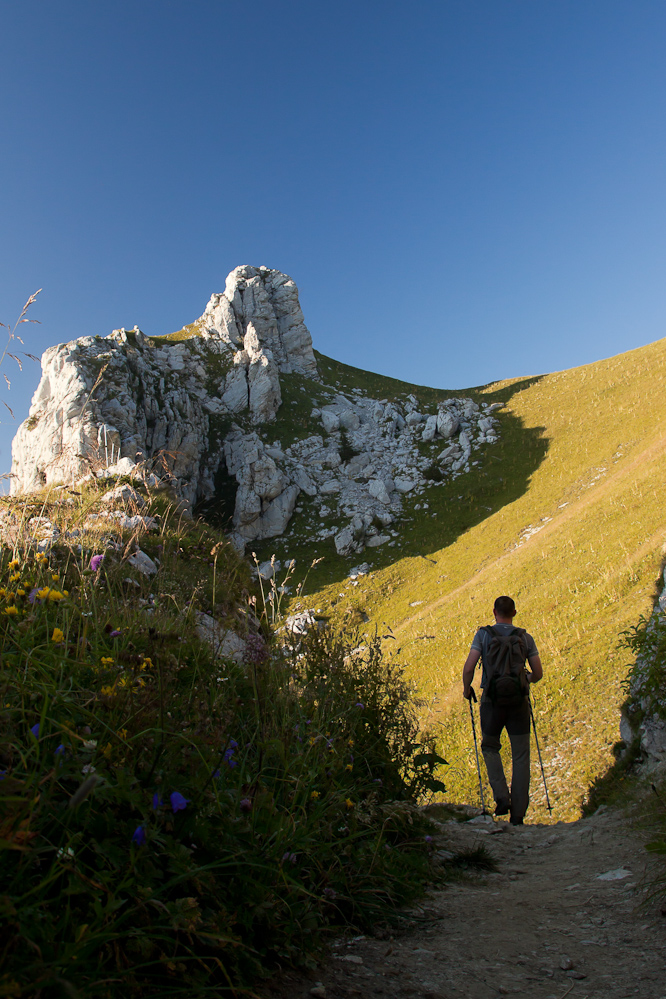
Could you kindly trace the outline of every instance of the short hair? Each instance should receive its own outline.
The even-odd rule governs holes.
[[[510,596],[499,596],[494,603],[494,610],[499,616],[508,617],[515,615],[516,611],[515,601]]]

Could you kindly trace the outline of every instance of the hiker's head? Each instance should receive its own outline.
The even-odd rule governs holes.
[[[493,610],[496,619],[508,620],[512,620],[516,613],[515,601],[510,596],[500,596],[495,600]]]

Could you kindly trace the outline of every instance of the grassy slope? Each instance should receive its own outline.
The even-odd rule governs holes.
[[[666,432],[666,339],[645,347],[592,365],[528,380],[498,383],[464,395],[509,401],[502,414],[503,439],[486,451],[481,465],[456,482],[429,490],[430,510],[406,522],[402,549],[373,554],[374,566],[385,564],[355,588],[342,580],[342,566],[327,555],[329,586],[324,575],[311,576],[308,602],[338,618],[363,609],[373,626],[390,625],[421,688],[433,702],[428,721],[441,726],[441,747],[451,765],[446,780],[454,799],[474,802],[478,798],[467,709],[460,699],[459,672],[477,625],[490,621],[493,598],[500,593],[514,594],[520,612],[517,622],[535,634],[547,675],[537,691],[536,710],[556,819],[573,816],[591,780],[607,766],[617,729],[627,654],[617,650],[618,634],[650,610],[666,538],[666,514],[663,508],[663,445]],[[358,381],[361,373],[327,361],[327,382],[334,372],[342,389],[361,383],[373,395],[381,386]],[[544,817],[543,794],[535,778],[533,800],[536,814]],[[296,557],[302,551],[295,537],[287,542]],[[540,532],[524,540],[525,530],[537,526]]]

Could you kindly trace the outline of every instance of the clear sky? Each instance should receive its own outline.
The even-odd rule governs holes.
[[[165,334],[200,316],[211,293],[223,290],[226,273],[241,262],[278,268],[294,277],[316,348],[342,361],[419,383],[456,388],[582,364],[653,341],[665,335],[666,4],[661,0],[354,0],[239,3],[223,0],[0,0],[3,81],[0,90],[0,320],[11,321],[32,291],[44,287],[32,314],[42,325],[24,326],[26,349],[39,355],[49,344],[136,324],[148,334]],[[29,362],[23,375],[6,360],[12,390],[0,395],[24,420],[39,370]],[[0,430],[0,471],[8,470],[14,426],[6,410]]]

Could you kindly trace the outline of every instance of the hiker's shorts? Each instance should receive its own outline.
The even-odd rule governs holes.
[[[524,698],[523,703],[511,708],[498,706],[488,699],[482,699],[480,706],[480,718],[482,734],[482,750],[495,800],[511,799],[511,817],[522,818],[526,812],[529,800],[530,756],[530,715],[528,698]],[[501,733],[505,728],[511,743],[513,767],[510,796],[500,756],[501,742]]]

